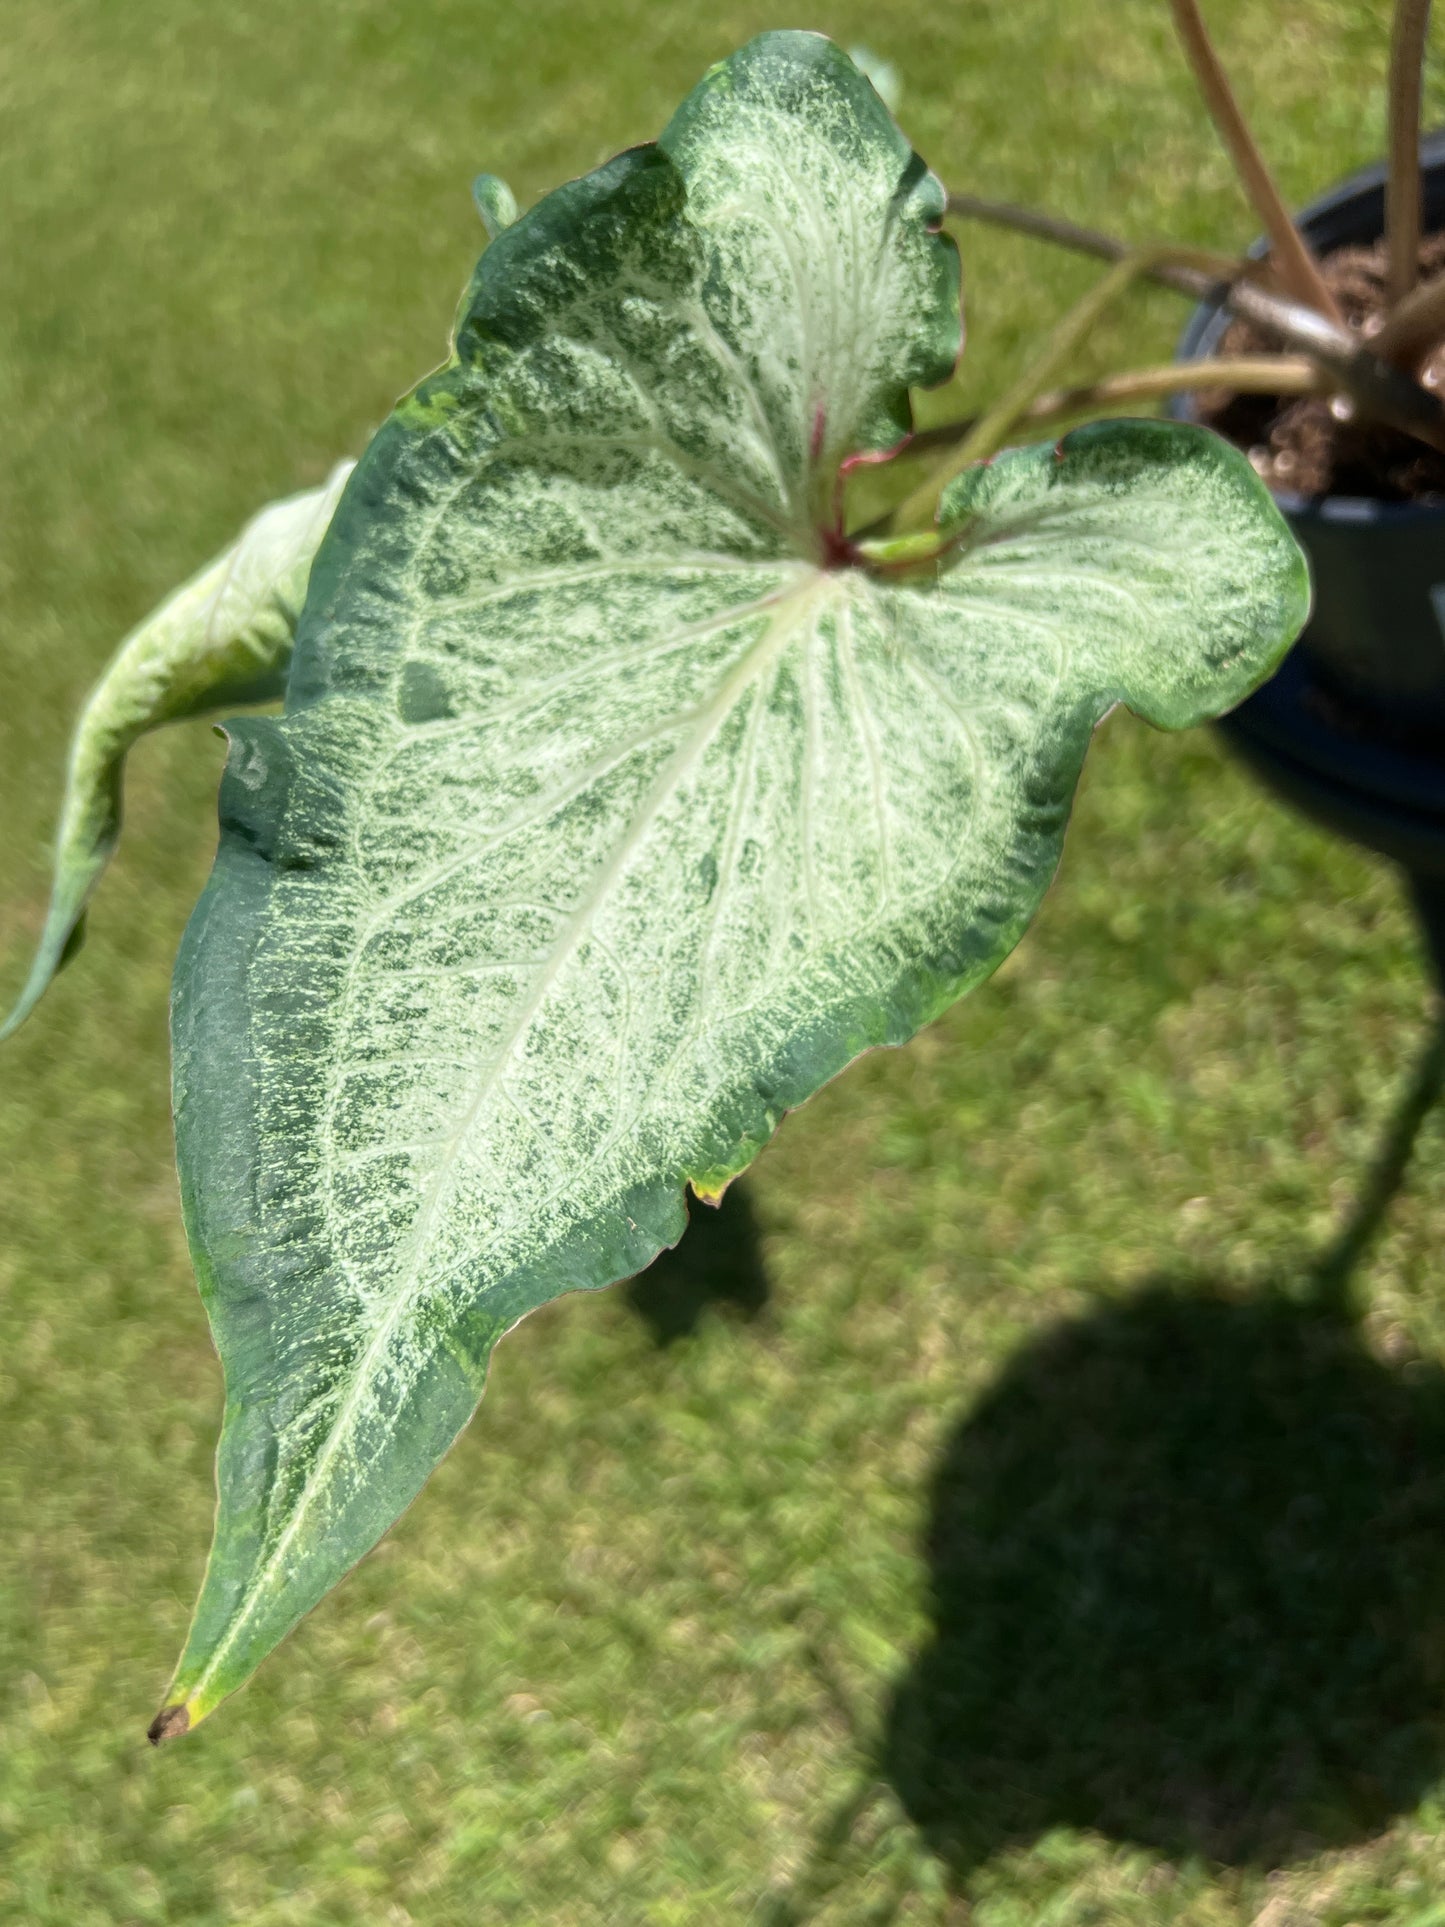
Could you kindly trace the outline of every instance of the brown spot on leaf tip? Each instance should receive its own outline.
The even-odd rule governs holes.
[[[689,1181],[694,1196],[698,1201],[716,1209],[721,1205],[724,1196],[732,1180],[728,1178],[718,1185],[701,1184],[696,1180]]]
[[[182,1704],[176,1704],[164,1708],[157,1714],[147,1730],[147,1737],[152,1745],[159,1745],[164,1741],[184,1734],[189,1730],[190,1716],[187,1707]]]

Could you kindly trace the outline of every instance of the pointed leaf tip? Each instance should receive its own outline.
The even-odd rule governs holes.
[[[189,1731],[191,1724],[190,1714],[186,1704],[173,1704],[165,1707],[156,1715],[147,1730],[147,1738],[154,1747],[168,1740],[182,1736]]]

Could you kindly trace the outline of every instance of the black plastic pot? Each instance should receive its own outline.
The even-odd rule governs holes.
[[[1438,974],[1445,986],[1445,504],[1393,504],[1343,497],[1310,500],[1280,493],[1276,498],[1310,559],[1316,594],[1310,623],[1279,674],[1221,725],[1236,748],[1269,784],[1326,826],[1400,862],[1409,875]],[[1383,231],[1385,169],[1382,164],[1356,174],[1306,209],[1300,222],[1318,250],[1376,240]],[[1423,142],[1426,230],[1445,226],[1445,133]],[[1229,319],[1218,307],[1200,307],[1180,340],[1179,356],[1189,360],[1215,351]],[[1183,398],[1172,411],[1187,420],[1193,406]]]

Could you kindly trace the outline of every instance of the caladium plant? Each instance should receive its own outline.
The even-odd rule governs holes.
[[[186,1731],[228,1694],[395,1520],[474,1411],[497,1339],[548,1299],[633,1275],[684,1230],[687,1192],[714,1202],[793,1108],[867,1047],[901,1043],[992,970],[1020,937],[1052,876],[1090,732],[1114,703],[1177,729],[1238,703],[1279,661],[1307,611],[1304,562],[1248,463],[1206,432],[1155,422],[1107,423],[967,469],[948,483],[926,530],[868,539],[849,524],[849,473],[898,449],[910,432],[910,388],[945,381],[962,346],[958,264],[937,183],[852,62],[822,37],[787,32],[758,39],[704,77],[660,138],[553,192],[521,218],[496,182],[480,196],[496,232],[461,304],[449,360],[399,405],[349,476],[272,511],[129,642],[82,718],[59,852],[55,909],[24,1009],[56,965],[115,831],[119,757],[144,724],[286,685],[282,715],[231,721],[216,867],[183,941],[173,994],[174,1104],[186,1226],[226,1380],[215,1540],[187,1647],[153,1739]]]

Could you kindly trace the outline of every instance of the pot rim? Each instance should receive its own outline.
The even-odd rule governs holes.
[[[1342,495],[1308,496],[1274,488],[1270,492],[1281,509],[1295,520],[1362,525],[1384,522],[1397,526],[1445,521],[1445,502],[1384,502],[1371,497]],[[1296,219],[1306,233],[1350,204],[1379,194],[1383,224],[1383,195],[1388,176],[1388,162],[1380,159],[1352,172],[1299,210]],[[1221,303],[1205,301],[1195,307],[1176,347],[1176,361],[1199,360],[1199,341],[1222,312]],[[1445,127],[1422,135],[1419,152],[1423,172],[1445,183]],[[1195,420],[1195,412],[1190,400],[1181,395],[1167,411],[1177,419]],[[1268,250],[1268,241],[1261,236],[1246,251],[1251,258],[1261,258]]]

